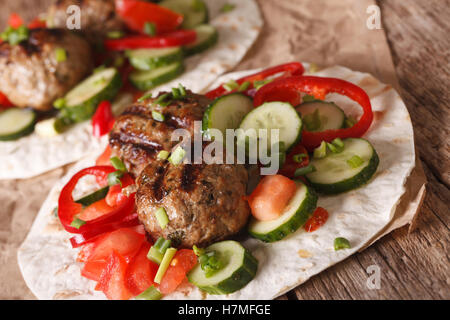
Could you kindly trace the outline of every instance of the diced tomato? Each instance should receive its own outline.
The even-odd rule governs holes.
[[[97,261],[106,260],[111,253],[115,251],[123,257],[128,261],[135,255],[140,248],[142,244],[145,240],[145,236],[136,232],[130,228],[122,228],[109,233],[102,236],[97,240],[95,242],[95,247],[89,257],[89,261]]]
[[[23,21],[21,17],[16,13],[11,13],[11,14],[8,21],[8,25],[12,27],[13,28],[17,28],[23,25]]]
[[[12,107],[13,105],[9,100],[6,95],[1,92],[0,93],[0,107],[4,108],[7,107]]]
[[[78,262],[84,262],[88,261],[90,256],[91,256],[93,251],[95,247],[95,242],[91,242],[82,246],[82,247],[78,254],[77,259]]]
[[[126,280],[126,285],[128,289],[135,297],[144,291],[149,287],[155,283],[153,281],[159,266],[147,258],[147,254],[151,246],[149,242],[144,242],[139,251],[129,264],[127,269],[125,278]]]
[[[42,28],[46,28],[46,21],[44,20],[38,19],[40,18],[35,18],[35,19],[31,21],[28,25],[28,28],[31,29]]]
[[[298,144],[291,151],[287,154],[285,163],[281,169],[280,168],[279,174],[281,174],[287,177],[292,179],[295,175],[295,171],[300,168],[307,166],[309,163],[309,157],[308,153],[306,149],[303,145],[299,144]],[[301,162],[298,162],[294,161],[294,156],[300,154],[304,154],[305,156]]]
[[[180,249],[175,255],[169,267],[163,277],[160,284],[159,288],[160,292],[164,294],[168,294],[176,290],[176,289],[183,281],[186,277],[186,275],[197,263],[197,257],[193,251],[189,249]]]
[[[81,275],[91,280],[98,281],[100,280],[101,276],[101,275],[107,264],[107,261],[89,261],[84,264],[84,265],[81,271]]]
[[[328,219],[329,215],[327,210],[321,207],[317,207],[313,214],[313,216],[309,219],[308,219],[303,228],[308,232],[312,232],[316,230],[325,224]]]
[[[116,12],[130,29],[140,33],[144,33],[144,27],[145,23],[149,22],[155,25],[157,33],[169,32],[175,30],[183,21],[183,16],[159,5],[143,1],[131,0],[115,0]]]
[[[132,296],[131,292],[127,289],[125,279],[125,274],[127,267],[127,260],[115,251],[113,251],[109,256],[105,267],[102,272],[96,289],[103,291],[107,298],[111,300],[129,300]]]
[[[78,218],[84,221],[88,221],[93,220],[112,211],[113,209],[112,207],[108,205],[105,199],[102,199],[90,205],[86,208],[79,214]]]
[[[251,209],[251,212],[256,219],[263,221],[273,220],[279,217],[294,194],[296,190],[296,183],[282,175],[272,175],[270,176],[266,176],[260,181],[258,185],[249,197],[246,197],[247,200]]]
[[[109,145],[110,144],[108,144],[103,153],[97,158],[96,163],[97,166],[110,165],[111,165],[110,159],[111,157],[111,149]]]
[[[134,179],[129,175],[128,174],[124,174],[124,175],[121,179],[122,185],[117,185],[111,186],[105,199],[106,202],[109,206],[114,207],[118,206],[124,203],[129,198],[124,194],[122,193],[122,189],[126,187],[135,183]]]

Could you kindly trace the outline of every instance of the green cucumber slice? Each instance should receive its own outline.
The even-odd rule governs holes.
[[[367,183],[376,171],[379,163],[379,159],[375,149],[367,140],[359,138],[349,138],[343,140],[344,144],[344,148],[342,152],[338,153],[330,153],[324,158],[313,158],[310,163],[317,170],[304,176],[315,190],[321,193],[328,194],[335,194],[344,192],[355,189]],[[359,157],[363,162],[356,168],[352,167],[348,162],[353,156]]]
[[[164,0],[158,4],[182,15],[183,15],[183,21],[181,27],[184,29],[191,29],[201,24],[207,23],[209,18],[208,9],[205,3],[201,0]]]
[[[0,112],[0,141],[4,141],[15,140],[19,138],[29,134],[33,131],[35,123],[36,117],[36,113],[31,109],[14,108],[10,108]]]
[[[83,207],[86,207],[96,202],[105,198],[109,190],[109,186],[106,186],[77,200],[75,202],[83,205]]]
[[[65,98],[65,105],[61,111],[64,117],[69,119],[75,123],[84,121],[91,118],[100,102],[106,100],[113,100],[121,86],[121,78],[119,72],[114,68],[108,68],[95,73],[86,79],[66,94]]]
[[[258,262],[247,249],[246,249],[238,242],[229,240],[216,243],[206,248],[206,252],[211,251],[216,251],[220,257],[225,263],[223,269],[219,270],[210,277],[206,277],[204,272],[199,263],[188,273],[188,280],[196,286],[210,294],[218,295],[223,294],[229,294],[241,289],[249,283],[254,278],[258,266]]]
[[[136,70],[131,73],[129,78],[131,83],[136,87],[141,90],[145,91],[151,89],[155,87],[171,80],[182,74],[184,70],[184,65],[180,62],[174,62],[174,63],[151,70],[147,71],[140,71]]]
[[[196,31],[197,35],[196,41],[191,44],[187,45],[183,47],[185,55],[188,56],[196,54],[204,51],[208,49],[216,44],[218,40],[218,33],[216,28],[212,26],[207,24],[203,24],[196,27],[193,29]]]
[[[234,129],[238,128],[243,119],[250,111],[254,109],[252,99],[241,93],[234,93],[217,98],[212,102],[205,112],[202,123],[202,128],[204,135],[210,138],[209,130],[213,128],[221,131],[224,138],[227,130],[225,129]]]
[[[183,50],[179,47],[171,47],[169,48],[143,49],[132,50],[128,50],[126,54],[129,59],[131,65],[139,70],[150,70],[155,69],[162,66],[170,64],[177,61],[181,61],[183,57]]]
[[[279,138],[280,142],[284,143],[284,147],[288,151],[290,147],[296,144],[301,139],[302,125],[302,121],[298,113],[289,103],[281,102],[267,102],[256,108],[246,115],[240,124],[240,128],[244,130],[244,132],[240,131],[237,134],[238,141],[245,141],[246,137],[245,131],[249,129],[255,129],[257,134],[257,138],[259,138],[259,129],[268,129],[267,137],[270,137],[270,129],[279,129]],[[273,144],[273,142],[269,142],[268,149]]]
[[[309,102],[305,102],[295,108],[301,115],[304,125],[307,130],[312,132],[329,130],[330,129],[339,129],[344,127],[346,117],[344,111],[332,102],[328,102],[316,100]],[[313,116],[314,112],[318,112],[319,124],[316,128],[308,128],[308,124],[305,120],[306,115]]]
[[[277,219],[266,221],[259,221],[253,218],[252,219],[249,224],[249,231],[250,235],[265,242],[273,242],[278,241],[302,227],[312,215],[316,207],[318,198],[315,192],[300,181],[296,181],[297,191],[289,202],[284,211]]]

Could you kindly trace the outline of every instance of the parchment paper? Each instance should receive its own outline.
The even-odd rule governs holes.
[[[396,76],[385,35],[383,30],[369,30],[365,24],[369,16],[366,12],[367,7],[375,2],[371,0],[342,0],[338,1],[316,0],[258,0],[265,19],[265,26],[257,42],[236,70],[242,70],[273,65],[294,60],[301,61],[309,61],[323,67],[339,64],[353,69],[370,73],[382,81],[398,88]],[[29,299],[34,298],[24,283],[17,265],[16,250],[25,237],[40,207],[48,192],[55,182],[63,176],[68,168],[60,168],[44,175],[27,180],[0,182],[0,255],[0,282],[1,288],[0,299]],[[426,179],[418,159],[416,166],[406,185],[407,190],[397,207],[395,218],[371,243],[383,235],[414,220],[424,196]]]

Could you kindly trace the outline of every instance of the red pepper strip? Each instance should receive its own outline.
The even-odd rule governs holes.
[[[8,21],[8,25],[15,29],[23,25],[23,21],[21,17],[16,13],[11,13],[11,14]]]
[[[28,28],[31,29],[41,28],[45,28],[47,27],[46,23],[47,22],[38,18],[33,19],[28,25]]]
[[[14,106],[9,100],[6,95],[1,92],[0,93],[0,107],[6,108],[7,107],[12,107]]]
[[[270,76],[278,73],[285,72],[288,76],[295,75],[302,75],[304,72],[304,68],[302,64],[297,62],[288,63],[279,65],[272,67],[251,75],[235,80],[240,85],[245,82],[250,82],[249,90],[253,88],[253,82],[256,81],[264,80]],[[211,99],[214,99],[225,94],[232,93],[228,92],[222,85],[206,93],[206,96]]]
[[[111,109],[111,103],[108,101],[102,101],[98,106],[96,111],[92,118],[93,135],[98,138],[108,133],[112,128],[114,124],[115,119]]]
[[[286,96],[287,93],[295,93],[302,92],[314,96],[315,98],[323,100],[328,93],[338,93],[344,95],[360,104],[364,113],[357,123],[352,127],[343,129],[327,130],[320,132],[311,132],[304,130],[302,136],[302,144],[310,151],[319,146],[323,140],[329,142],[337,138],[361,137],[369,128],[373,120],[373,115],[372,108],[369,97],[363,89],[351,83],[341,79],[310,76],[294,76],[276,80],[262,87],[256,94],[254,98],[254,106],[256,107],[267,101],[284,101],[296,104],[289,99],[282,99],[282,95]],[[279,100],[276,96],[280,96]]]
[[[75,202],[72,196],[72,193],[80,179],[87,175],[93,175],[102,179],[107,179],[108,174],[117,170],[111,166],[96,166],[83,169],[74,175],[71,179],[64,187],[61,192],[58,203],[58,216],[65,230],[71,233],[85,233],[96,229],[105,224],[122,220],[126,216],[132,213],[134,209],[134,194],[131,195],[128,200],[118,207],[114,209],[109,213],[87,222],[78,229],[71,226],[71,224],[74,218],[82,209],[82,205]]]
[[[183,21],[183,16],[166,8],[153,3],[134,0],[116,0],[115,3],[116,13],[120,16],[127,26],[130,29],[140,33],[144,33],[144,27],[147,22],[153,23],[156,28],[156,33],[160,33],[173,31],[179,27]]]
[[[105,233],[113,231],[122,228],[134,227],[139,225],[138,213],[133,213],[127,216],[126,216],[120,221],[103,224],[92,229],[86,232],[79,234],[77,234],[70,238],[70,241],[73,248],[79,247],[96,239],[101,235]],[[133,202],[132,200],[134,206],[134,194],[133,197]]]
[[[191,43],[195,41],[197,36],[195,31],[191,30],[179,30],[172,32],[160,35],[161,36],[152,37],[141,35],[130,36],[119,39],[109,39],[105,40],[105,47],[110,50],[119,51],[130,49],[151,48],[161,48],[179,46],[185,45]]]

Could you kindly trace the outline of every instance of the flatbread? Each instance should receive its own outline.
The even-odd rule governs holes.
[[[200,54],[185,59],[186,71],[177,79],[151,90],[155,92],[169,89],[176,86],[180,83],[196,92],[200,92],[208,86],[220,75],[236,66],[255,41],[262,29],[263,21],[258,6],[254,0],[241,1],[237,0],[206,0],[210,16],[210,24],[217,28],[219,35],[219,40],[216,46]],[[0,142],[0,179],[23,179],[32,177],[78,160],[90,154],[101,146],[106,144],[106,139],[93,138],[90,120],[73,127],[63,134],[50,138],[42,138],[35,133],[15,141],[5,142]],[[235,4],[235,9],[227,13],[219,12],[225,3]]]
[[[320,196],[318,205],[326,208],[331,213],[326,225],[309,234],[301,229],[281,241],[269,244],[250,238],[241,243],[259,260],[258,271],[255,278],[245,287],[239,291],[229,295],[210,295],[203,293],[193,286],[187,285],[180,290],[165,297],[165,299],[274,299],[304,282],[314,275],[345,259],[362,248],[390,223],[398,203],[405,190],[405,182],[415,165],[415,154],[412,123],[407,110],[399,95],[391,86],[381,83],[371,75],[336,66],[315,73],[315,75],[341,78],[354,83],[365,89],[371,100],[375,116],[374,122],[365,137],[374,145],[380,158],[380,165],[373,179],[364,187],[336,196]],[[26,239],[18,251],[19,265],[25,280],[32,292],[40,299],[105,299],[103,294],[94,290],[95,283],[80,276],[81,264],[76,262],[78,250],[72,249],[68,239],[72,236],[63,230],[58,220],[52,213],[62,187],[76,171],[93,164],[96,154],[76,164],[73,168],[51,191],[49,196],[44,203]],[[329,95],[326,100],[333,100],[348,113],[356,113],[358,109],[353,102],[344,97]],[[336,237],[346,237],[350,242],[352,248],[334,252],[333,243]],[[217,80],[213,87],[229,79],[235,79],[255,71],[246,71],[227,75]],[[93,187],[87,181],[81,190]]]

